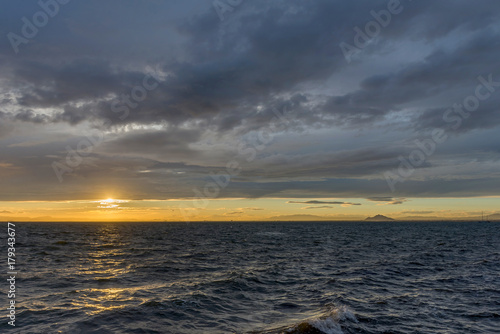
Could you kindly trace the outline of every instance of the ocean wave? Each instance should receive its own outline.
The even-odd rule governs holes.
[[[273,231],[268,231],[264,232],[258,232],[255,234],[261,236],[274,237],[280,237],[288,235],[286,234],[288,233]]]
[[[451,229],[448,224],[430,223],[424,228],[425,223],[388,225],[390,233],[373,225],[317,223],[276,225],[243,223],[234,226],[210,223],[195,225],[157,224],[131,224],[115,225],[120,234],[112,238],[97,231],[98,225],[69,224],[65,225],[31,224],[23,227],[25,247],[19,248],[19,293],[16,313],[22,333],[102,333],[125,334],[151,333],[200,334],[236,333],[271,334],[307,334],[404,333],[415,331],[426,333],[462,332],[495,333],[500,316],[498,296],[500,251],[498,242],[500,230],[497,225],[458,224]],[[441,248],[431,248],[447,238],[461,246],[452,253],[440,258]],[[314,242],[326,236],[333,238],[332,247],[326,249]],[[9,325],[4,322],[0,327],[0,333],[6,332]],[[159,235],[166,237],[162,242],[151,242]],[[468,249],[468,256],[463,256],[460,249]]]
[[[261,332],[261,334],[345,334],[344,329],[349,327],[349,323],[358,323],[358,321],[352,310],[345,306],[338,307],[332,307],[325,313],[320,316],[309,318],[291,326],[287,326],[272,330]]]

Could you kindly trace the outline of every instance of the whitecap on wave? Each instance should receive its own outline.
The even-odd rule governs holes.
[[[357,323],[358,321],[352,311],[348,308],[344,306],[333,307],[326,313],[318,317],[306,319],[290,327],[286,327],[269,331],[261,332],[263,334],[337,334],[345,334],[342,328],[342,324],[344,327],[348,326],[348,322],[352,322]]]
[[[328,315],[318,318],[306,320],[306,322],[316,329],[325,334],[343,334],[343,332],[340,323],[344,321],[351,321],[358,322],[355,316],[351,310],[344,306],[341,307],[333,308]]]

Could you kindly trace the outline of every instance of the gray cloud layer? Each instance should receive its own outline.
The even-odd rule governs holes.
[[[474,92],[480,75],[500,82],[500,2],[489,0],[477,3],[466,1],[401,1],[402,11],[348,63],[338,45],[343,42],[354,45],[355,27],[363,28],[373,18],[369,12],[387,9],[387,1],[245,1],[221,21],[209,1],[186,1],[180,4],[151,1],[72,2],[59,8],[59,13],[26,44],[21,44],[16,55],[5,35],[11,31],[21,35],[22,16],[30,18],[41,8],[33,1],[7,3],[1,15],[0,71],[0,171],[3,200],[88,198],[112,188],[122,196],[136,199],[193,197],[193,188],[203,189],[211,174],[223,171],[228,161],[237,160],[243,169],[221,193],[221,197],[338,197],[387,198],[387,203],[400,204],[408,197],[496,195],[499,183],[497,168],[499,158],[498,137],[500,92],[495,92],[456,128],[442,118],[447,109]],[[399,166],[398,156],[407,156],[415,148],[413,140],[427,137],[434,127],[446,129],[451,137],[393,194],[387,186],[382,174]],[[51,166],[54,161],[65,162],[69,147],[76,148],[88,131],[101,133],[104,140],[59,182]],[[290,118],[284,127],[273,128],[273,141],[258,144],[259,132],[275,123],[276,111],[289,111]],[[143,100],[131,100],[134,90],[155,83]],[[242,146],[256,151],[253,159],[242,153]]]

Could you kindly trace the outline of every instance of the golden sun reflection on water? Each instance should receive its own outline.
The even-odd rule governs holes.
[[[134,300],[130,293],[130,288],[125,289],[123,288],[106,288],[102,289],[90,289],[77,291],[79,297],[73,302],[74,306],[85,310],[88,315],[94,315],[102,312],[116,309],[120,309],[125,307]]]
[[[141,287],[123,288],[118,286],[120,277],[126,275],[131,269],[127,259],[128,252],[125,250],[130,244],[126,238],[116,226],[106,224],[97,229],[89,238],[90,248],[86,255],[87,260],[77,268],[78,274],[87,278],[85,282],[93,287],[76,291],[78,297],[73,301],[73,305],[86,311],[87,314],[91,315],[110,310],[123,308],[129,305],[135,299],[133,293]],[[112,204],[116,200],[109,199],[100,203]],[[114,287],[106,287],[100,288],[99,285],[111,285]]]
[[[164,291],[170,287],[178,288],[198,285],[202,280],[194,280],[188,284],[179,282],[150,282],[146,285],[144,280],[137,279],[137,272],[140,262],[134,261],[129,258],[149,249],[145,248],[138,249],[139,253],[132,253],[131,248],[131,239],[136,235],[130,233],[122,226],[110,223],[98,226],[88,235],[85,241],[89,246],[83,255],[84,260],[67,275],[75,275],[83,278],[82,289],[70,292],[74,295],[71,302],[72,306],[83,311],[90,316],[104,312],[138,306],[149,301],[152,295],[159,296],[160,291]],[[178,299],[177,295],[172,294],[161,296],[166,299]],[[179,296],[186,294],[183,289]]]

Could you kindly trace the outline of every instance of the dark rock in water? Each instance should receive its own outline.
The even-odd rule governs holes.
[[[392,218],[381,215],[377,215],[373,217],[369,217],[364,220],[366,221],[395,221]]]
[[[308,323],[307,322],[303,322],[298,325],[292,329],[289,330],[284,333],[291,334],[325,334],[323,331],[319,330]]]

